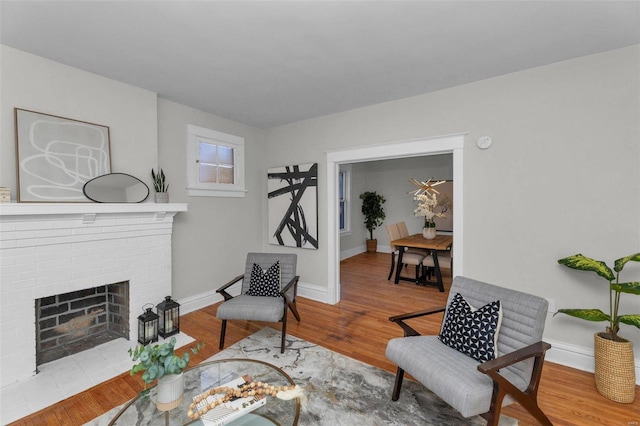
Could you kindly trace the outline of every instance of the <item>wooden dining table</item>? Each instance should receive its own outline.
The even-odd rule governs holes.
[[[419,282],[428,285],[436,285],[440,292],[444,292],[443,282],[437,254],[438,250],[450,250],[453,240],[453,235],[443,235],[439,234],[433,239],[425,239],[422,234],[414,234],[409,236],[391,241],[391,245],[398,247],[399,251],[398,264],[396,271],[394,283],[398,284],[400,280],[414,281],[416,280],[407,278],[401,276],[401,269],[403,253],[409,248],[417,248],[430,250],[434,263],[435,275],[436,281],[431,281],[426,278],[424,273]]]

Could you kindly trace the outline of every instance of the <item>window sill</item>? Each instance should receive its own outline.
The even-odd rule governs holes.
[[[248,191],[244,189],[223,190],[215,189],[203,189],[187,188],[187,195],[194,197],[217,197],[240,198],[244,198]]]

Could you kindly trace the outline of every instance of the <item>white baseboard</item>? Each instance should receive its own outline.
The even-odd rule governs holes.
[[[357,255],[366,251],[366,247],[363,245],[351,249],[345,250],[340,252],[340,260],[344,260],[344,259]]]
[[[304,297],[310,299],[324,303],[328,303],[329,297],[328,291],[326,287],[320,287],[309,283],[299,282],[298,285],[298,296]]]
[[[387,245],[381,245],[379,244],[377,248],[377,252],[384,253],[391,253],[391,247]]]
[[[340,252],[340,261],[350,257],[366,252],[366,248],[365,244],[360,246],[346,250]],[[391,253],[391,248],[387,245],[380,245],[380,243],[377,247],[377,252],[384,253]]]
[[[545,360],[573,368],[593,373],[594,371],[594,361],[593,348],[583,347],[549,339],[543,339],[553,347],[546,353]],[[635,358],[635,367],[636,385],[640,385],[640,358]]]
[[[178,303],[180,303],[180,313],[181,315],[189,313],[217,303],[223,300],[222,296],[214,291],[212,291],[178,300]]]

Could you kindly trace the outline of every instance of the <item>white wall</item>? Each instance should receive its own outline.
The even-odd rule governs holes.
[[[259,130],[166,100],[158,99],[159,149],[159,164],[164,170],[171,187],[169,191],[171,202],[188,202],[188,212],[177,215],[174,222],[173,249],[173,293],[175,297],[196,307],[219,300],[214,293],[216,289],[244,271],[246,253],[250,251],[261,251],[263,218],[266,218],[266,208],[261,204],[266,192],[266,167],[263,161],[265,147]],[[247,192],[244,198],[196,197],[187,197],[186,148],[186,131],[188,123],[245,138],[245,179]]]
[[[110,144],[112,171],[131,174],[151,186],[150,169],[156,166],[158,151],[157,144],[156,93],[112,80],[5,46],[0,44],[0,123],[0,186],[10,187],[13,202],[17,199],[14,112],[15,107],[103,125],[110,127]]]
[[[557,259],[580,252],[608,262],[640,250],[640,131],[638,126],[640,114],[640,46],[633,46],[499,77],[429,94],[286,125],[268,130],[267,162],[281,164],[325,162],[325,152],[344,148],[467,132],[464,165],[464,271],[467,276],[555,299],[558,307],[596,307],[606,310],[608,298],[605,288],[597,280],[558,265]],[[604,329],[604,324],[582,322],[568,317],[558,316],[548,320],[545,337],[583,347],[592,347],[592,333]],[[299,262],[306,278],[318,286],[334,285],[327,277],[327,248],[323,244],[327,230],[327,218],[320,214],[320,251],[300,251]],[[495,144],[488,150],[478,150],[474,141],[481,135],[491,135]],[[638,300],[626,294],[621,305],[624,312],[637,311]],[[638,329],[623,325],[621,334],[640,345]],[[627,265],[628,280],[637,280],[640,265]],[[319,206],[326,204],[326,188],[319,186]],[[326,168],[319,167],[319,182],[325,182]]]

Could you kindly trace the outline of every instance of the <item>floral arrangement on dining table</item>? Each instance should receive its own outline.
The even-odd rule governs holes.
[[[450,207],[450,202],[447,196],[445,194],[439,201],[435,192],[426,191],[414,196],[414,200],[418,202],[418,204],[414,212],[415,217],[424,216],[425,219],[424,228],[436,228],[435,219],[436,217],[445,218],[445,214]],[[439,206],[440,210],[436,211]]]

